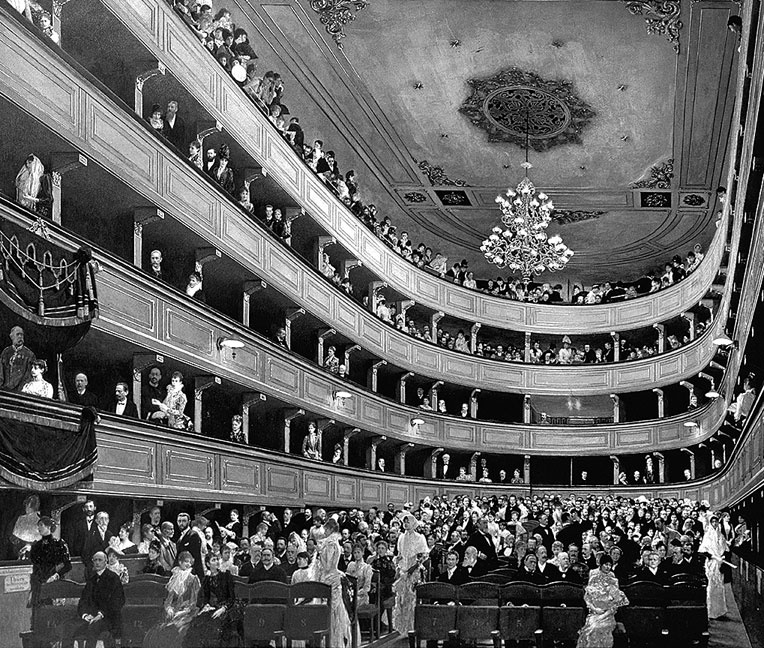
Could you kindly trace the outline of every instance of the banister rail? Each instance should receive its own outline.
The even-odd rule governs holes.
[[[343,246],[397,291],[415,298],[418,304],[466,321],[499,328],[540,333],[600,333],[644,327],[679,314],[702,299],[714,282],[724,250],[725,232],[717,232],[700,267],[680,283],[662,291],[617,304],[581,306],[542,305],[519,302],[488,295],[450,283],[415,267],[394,252],[362,224],[296,155],[263,114],[245,95],[228,74],[209,54],[176,15],[169,3],[159,2],[148,13],[143,0],[100,0],[178,79],[196,99],[294,199]]]
[[[62,491],[83,492],[138,497],[225,502],[244,504],[294,505],[298,504],[355,507],[379,506],[381,502],[417,502],[425,497],[466,495],[472,497],[517,494],[536,495],[565,493],[633,496],[706,499],[714,506],[721,503],[736,476],[753,475],[738,468],[740,452],[720,472],[692,482],[628,486],[599,485],[587,487],[575,486],[501,485],[426,479],[345,467],[203,437],[104,413],[97,428],[98,464],[93,480]],[[0,391],[0,418],[31,420],[43,425],[77,430],[78,407],[53,401],[44,402],[21,394]],[[762,428],[757,426],[757,443],[761,446]],[[757,475],[764,478],[764,470],[759,469]],[[4,482],[0,488],[10,488]]]

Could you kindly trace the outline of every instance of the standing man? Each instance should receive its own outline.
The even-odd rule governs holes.
[[[177,525],[180,532],[180,535],[176,543],[176,556],[175,563],[177,566],[177,557],[184,551],[188,551],[194,559],[194,563],[192,569],[194,573],[199,577],[200,581],[204,578],[205,572],[201,549],[201,539],[198,533],[192,529],[190,524],[191,520],[189,513],[182,512],[177,516]]]
[[[164,278],[162,268],[162,254],[160,250],[156,249],[151,251],[150,256],[150,265],[149,274],[155,279],[162,281]]]
[[[118,382],[115,389],[115,402],[110,406],[109,411],[119,416],[124,416],[134,418],[139,418],[137,407],[132,399],[128,399],[129,391],[127,383],[123,382]]]
[[[161,402],[165,399],[166,392],[161,389],[162,372],[158,366],[152,366],[149,371],[147,384],[143,384],[141,388],[141,400],[142,418],[155,422],[161,422],[166,419],[166,414],[162,412],[159,406],[153,403],[155,400]]]
[[[25,337],[23,329],[19,326],[14,326],[10,332],[11,345],[5,348],[0,355],[0,387],[12,391],[20,391],[24,384],[31,380],[31,371],[32,363],[37,359],[33,351],[24,345]]]
[[[165,117],[164,119],[165,125],[163,133],[168,140],[179,150],[182,150],[186,142],[185,125],[184,120],[178,116],[178,104],[177,100],[171,99],[168,103]]]
[[[87,390],[88,384],[88,379],[85,373],[78,373],[75,377],[75,391],[70,398],[70,402],[85,407],[91,406],[98,408],[98,399],[92,392]]]
[[[89,537],[95,532],[96,526],[95,520],[96,506],[93,500],[87,500],[83,505],[82,509],[83,515],[79,517],[75,523],[71,538],[71,547],[72,555],[79,556],[83,556]]]
[[[109,522],[109,514],[103,511],[99,511],[94,518],[96,523],[94,531],[87,538],[82,554],[82,558],[87,570],[90,570],[91,559],[96,553],[105,552],[109,545],[109,542],[113,534],[108,528]]]

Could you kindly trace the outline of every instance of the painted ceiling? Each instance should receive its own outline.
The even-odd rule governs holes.
[[[467,258],[480,276],[490,272],[477,248],[500,216],[493,198],[521,180],[526,123],[534,136],[529,149],[532,182],[551,197],[559,211],[550,232],[558,232],[576,253],[563,276],[582,281],[639,275],[675,253],[686,253],[695,242],[709,243],[718,207],[714,191],[721,180],[735,90],[736,35],[726,29],[727,19],[738,12],[734,2],[539,0],[302,0],[297,3],[252,3],[248,7],[277,38],[269,41],[281,63],[289,65],[287,95],[309,136],[322,136],[337,153],[343,171],[353,167],[359,173],[364,201],[373,202],[416,242],[425,241],[454,260]]]

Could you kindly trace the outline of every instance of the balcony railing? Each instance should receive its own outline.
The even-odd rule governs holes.
[[[104,414],[97,429],[98,465],[93,480],[68,490],[106,495],[254,504],[267,503],[274,506],[317,505],[367,508],[385,502],[417,502],[426,497],[463,495],[478,497],[515,493],[529,495],[529,485],[513,486],[435,480],[380,473],[315,462],[288,455],[255,449],[188,433],[158,428],[135,420]],[[619,494],[631,497],[638,493],[647,497],[706,499],[714,506],[720,505],[743,486],[764,478],[760,455],[747,459],[738,448],[721,472],[693,482],[657,485],[576,487],[568,486],[533,486],[533,495],[568,493],[589,494],[595,488],[598,495]],[[43,402],[18,394],[0,392],[0,418],[38,421],[41,425],[77,429],[78,407],[53,401]],[[748,436],[760,448],[764,433],[760,420]],[[751,462],[758,458],[758,469]]]
[[[343,246],[394,289],[413,298],[418,304],[463,320],[493,327],[540,333],[590,334],[644,327],[677,315],[699,302],[709,290],[718,271],[724,248],[725,231],[718,231],[700,267],[680,283],[662,291],[618,304],[582,306],[542,305],[518,302],[479,293],[435,277],[404,260],[369,231],[300,160],[268,120],[189,31],[168,3],[158,2],[149,7],[141,0],[101,0],[104,4],[187,89],[196,99],[295,200]]]
[[[620,448],[641,452],[674,448],[698,442],[710,435],[723,418],[726,405],[723,399],[718,399],[700,409],[667,419],[571,429],[555,425],[535,426],[506,424],[444,416],[403,405],[333,376],[310,362],[273,344],[243,325],[217,313],[164,284],[155,281],[129,264],[97,248],[94,257],[102,264],[98,279],[101,312],[94,328],[199,368],[203,373],[214,374],[253,391],[260,391],[331,419],[406,442],[474,451],[505,453],[509,451],[533,454],[569,454],[583,448],[591,454],[610,454]],[[82,245],[82,240],[54,224],[48,226],[51,241],[64,249],[76,249]],[[32,222],[31,217],[5,200],[0,200],[0,217],[23,227]],[[235,338],[245,342],[245,347],[233,354],[218,349],[216,343],[219,338]],[[332,395],[339,390],[347,390],[353,395],[339,406]],[[410,420],[421,416],[426,421],[416,430],[411,427]],[[687,421],[698,421],[699,427],[684,427]]]

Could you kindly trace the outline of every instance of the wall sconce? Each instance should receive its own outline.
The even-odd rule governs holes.
[[[715,383],[712,379],[710,390],[705,393],[705,397],[711,399],[719,398],[720,394],[716,389]]]
[[[236,350],[244,347],[245,346],[244,342],[235,338],[231,338],[221,337],[217,339],[217,348],[222,351],[223,349],[228,348],[232,350],[231,355],[232,359],[236,359]]]
[[[350,392],[343,390],[338,390],[333,392],[333,398],[334,402],[337,407],[343,407],[346,399],[352,398],[352,394]]]
[[[419,417],[415,417],[410,420],[410,426],[413,431],[418,434],[419,432],[419,427],[425,423],[425,421]]]
[[[699,424],[695,421],[687,421],[682,425],[687,428],[695,428],[699,427]]]
[[[739,342],[736,340],[732,340],[726,333],[714,339],[712,342],[715,346],[727,349],[731,346],[734,350],[739,348]]]

